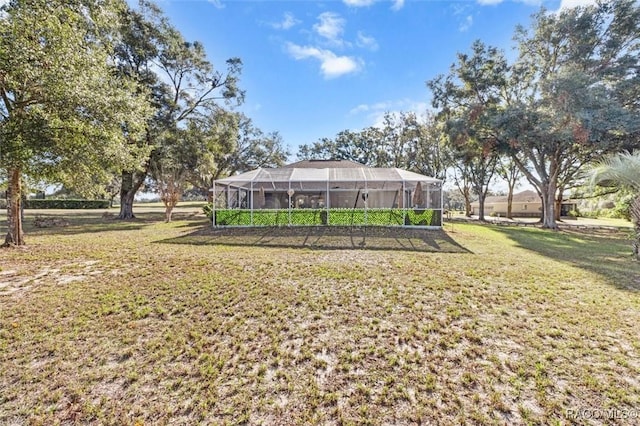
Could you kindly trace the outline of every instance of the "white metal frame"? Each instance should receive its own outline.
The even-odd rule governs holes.
[[[403,221],[402,227],[437,229],[441,229],[444,218],[443,193],[441,180],[398,169],[384,169],[388,170],[395,170],[399,176],[406,175],[412,179],[402,178],[391,182],[401,183],[402,191],[402,201]],[[287,183],[288,217],[288,222],[291,226],[292,193],[291,182],[297,182],[297,179],[291,179],[294,170],[303,170],[300,175],[307,169],[291,169],[292,172],[286,180],[274,179],[268,180],[257,178],[262,170],[271,176],[270,169],[259,169],[242,175],[233,176],[215,181],[211,190],[213,197],[213,205],[212,226],[217,227],[215,219],[216,213],[216,197],[221,193],[216,191],[217,185],[226,187],[226,199],[227,209],[232,209],[231,202],[231,187],[237,187],[238,192],[241,188],[248,189],[238,184],[244,183],[248,184],[250,195],[247,201],[250,212],[250,226],[254,225],[253,215],[254,207],[254,190],[256,182],[270,183],[274,190],[277,182]],[[405,225],[406,221],[407,211],[411,209],[411,197],[407,198],[408,183],[414,184],[418,182],[426,184],[426,208],[440,212],[440,226],[427,226]],[[369,183],[390,181],[368,179],[364,170],[374,170],[378,169],[362,168],[357,179],[349,180],[344,179],[334,180],[329,179],[331,169],[326,169],[326,182],[311,180],[300,180],[309,183],[318,182],[318,190],[323,184],[326,191],[326,197],[325,208],[327,212],[327,225],[330,225],[331,196],[331,183],[364,182],[363,193],[369,194]],[[438,209],[431,206],[431,185],[435,183],[439,184],[440,198],[440,205]],[[368,202],[368,196],[364,203],[365,227],[367,218]],[[238,194],[238,203],[240,203],[239,192]]]

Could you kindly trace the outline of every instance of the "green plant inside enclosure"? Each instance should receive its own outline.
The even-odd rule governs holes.
[[[324,225],[347,226],[399,226],[403,225],[418,226],[441,226],[441,216],[439,211],[428,209],[415,210],[411,209],[317,209],[269,210],[228,209],[216,210],[216,225],[223,226],[273,226],[294,225],[303,226]],[[210,204],[203,209],[208,217],[212,218],[212,210]]]

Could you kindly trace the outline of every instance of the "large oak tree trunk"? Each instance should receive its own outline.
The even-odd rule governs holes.
[[[556,192],[556,185],[552,182],[543,185],[542,198],[543,211],[542,226],[543,228],[554,229],[558,229],[558,226],[556,222],[555,212]]]
[[[558,192],[558,196],[556,197],[555,206],[555,217],[556,221],[561,221],[562,202],[563,200],[563,191],[561,188]]]
[[[8,178],[9,176],[7,195],[7,215],[8,231],[5,240],[4,246],[24,245],[25,243],[22,225],[23,221],[21,211],[22,198],[21,177],[21,172],[19,168],[9,169]]]
[[[509,187],[509,192],[507,198],[507,218],[512,220],[513,216],[512,212],[513,200],[513,188]]]
[[[478,218],[480,221],[484,221],[485,219],[484,211],[485,207],[485,197],[482,195],[481,194],[478,201],[479,203],[479,207]]]
[[[465,216],[467,217],[471,217],[471,212],[472,210],[471,205],[471,201],[470,196],[471,198],[470,192],[468,188],[464,188],[462,192],[465,202]]]
[[[130,172],[122,172],[122,179],[120,195],[120,212],[117,219],[126,220],[134,219],[133,206],[135,195],[142,185],[146,176],[146,174]]]

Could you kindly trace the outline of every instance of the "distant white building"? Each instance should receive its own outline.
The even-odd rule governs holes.
[[[542,217],[542,201],[538,193],[532,190],[527,190],[513,195],[512,206],[512,217]],[[490,196],[485,199],[485,210],[484,212],[486,216],[497,216],[506,217],[508,204],[507,198],[506,194],[505,196]],[[568,216],[569,212],[577,208],[577,202],[570,200],[566,200],[562,203],[561,216]],[[472,214],[477,215],[479,211],[479,201],[471,202]]]

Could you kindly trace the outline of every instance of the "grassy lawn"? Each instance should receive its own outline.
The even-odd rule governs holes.
[[[27,229],[28,247],[0,250],[0,424],[281,424],[637,424],[638,419],[572,418],[581,409],[617,410],[621,417],[640,405],[640,264],[631,261],[629,241],[615,233],[549,232],[533,228],[465,224],[445,225],[445,231],[401,235],[342,230],[312,233],[284,230],[282,234],[211,231],[202,217],[178,213],[171,224],[161,223],[162,211],[143,213],[135,222],[116,222],[93,212],[73,213],[66,228]]]

